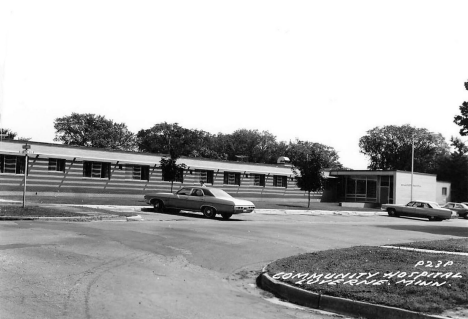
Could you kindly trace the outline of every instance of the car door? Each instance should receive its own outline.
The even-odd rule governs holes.
[[[194,188],[191,193],[189,203],[188,202],[189,208],[187,208],[194,211],[198,211],[203,204],[204,202],[204,194],[201,188]]]
[[[185,187],[178,191],[175,197],[175,207],[182,210],[187,209],[189,209],[191,196],[190,195],[192,191],[192,188],[189,188]]]
[[[417,203],[415,210],[415,217],[424,217],[435,216],[436,214],[436,212],[426,203]]]
[[[408,215],[410,216],[415,213],[415,209],[414,204],[415,206],[416,202],[409,202],[406,206],[402,207],[402,214],[400,215]]]

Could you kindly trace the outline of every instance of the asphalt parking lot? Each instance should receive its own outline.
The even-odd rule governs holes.
[[[183,212],[175,214],[154,213],[150,207],[139,207],[141,220],[111,220],[91,222],[41,221],[0,221],[0,247],[3,270],[0,275],[0,280],[3,284],[0,293],[0,318],[7,318],[274,318],[333,318],[333,315],[283,303],[257,287],[255,281],[263,266],[276,259],[307,252],[360,245],[384,245],[412,241],[440,239],[467,236],[468,221],[462,219],[437,222],[411,218],[391,218],[383,214],[351,214],[288,212],[261,212],[236,216],[232,220],[207,219],[198,213]]]

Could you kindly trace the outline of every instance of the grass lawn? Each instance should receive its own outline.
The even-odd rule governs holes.
[[[420,249],[432,250],[443,251],[457,252],[468,253],[468,238],[457,239],[451,238],[453,239],[441,240],[428,241],[420,242],[415,242],[396,245],[402,247],[406,247]]]
[[[80,207],[60,206],[41,206],[35,205],[27,206],[23,208],[22,205],[0,205],[0,216],[28,217],[84,217],[97,214],[102,215],[106,215],[133,216],[137,215],[133,213],[127,213],[111,212],[106,210],[98,209],[94,209]]]
[[[268,265],[267,270],[268,274],[276,279],[310,291],[327,295],[391,306],[431,314],[440,314],[445,311],[459,308],[468,309],[468,256],[441,254],[393,249],[369,246],[370,247],[359,246],[350,248],[315,252],[281,259]],[[416,247],[426,249],[430,247],[437,250],[468,251],[468,238],[418,243],[411,243],[399,246]]]

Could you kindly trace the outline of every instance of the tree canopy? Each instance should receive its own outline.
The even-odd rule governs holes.
[[[451,137],[451,144],[454,150],[450,155],[440,158],[437,173],[438,180],[447,181],[451,181],[451,201],[464,202],[468,201],[468,159],[466,155],[468,152],[468,148],[464,142],[459,138],[455,138]]]
[[[136,149],[135,135],[128,130],[126,125],[122,123],[117,123],[102,116],[88,113],[84,114],[73,113],[69,116],[65,116],[60,118],[56,118],[54,122],[54,127],[56,131],[54,140],[69,145],[83,146],[101,148],[130,151]]]
[[[459,132],[461,136],[467,136],[468,134],[468,102],[464,101],[460,107],[459,107],[461,115],[458,115],[454,117],[454,123],[461,127],[460,131]],[[466,90],[468,90],[468,82],[465,82],[464,85]]]
[[[218,154],[212,149],[213,137],[210,133],[200,130],[192,130],[184,128],[175,123],[172,124],[165,122],[154,125],[154,126],[149,129],[142,129],[137,134],[137,143],[140,151],[154,153],[169,154],[171,150],[177,157],[184,156],[218,158]]]
[[[161,158],[160,162],[163,176],[165,181],[170,181],[171,183],[171,193],[173,189],[173,183],[178,180],[182,180],[183,176],[183,171],[186,167],[186,165],[182,163],[183,164],[177,164],[177,158],[173,152],[171,150],[171,156],[169,157],[165,157]]]
[[[323,172],[324,168],[342,168],[341,164],[338,160],[338,156],[336,152],[333,148],[317,143],[313,143],[305,141],[296,140],[294,143],[290,142],[287,153],[291,160],[292,166],[293,164],[292,170],[295,176],[296,184],[301,190],[308,192],[308,207],[310,207],[310,196],[311,192],[323,190],[325,180],[323,176]]]
[[[17,135],[17,133],[12,131],[12,130],[5,128],[0,128],[0,134],[2,134],[2,138],[5,139],[15,139]]]
[[[369,162],[368,169],[375,170],[379,169],[386,170],[403,170],[410,171],[412,163],[412,145],[414,142],[414,170],[419,172],[428,173],[432,173],[436,171],[437,167],[437,159],[449,153],[449,147],[444,138],[441,134],[434,134],[424,128],[416,128],[407,124],[402,126],[396,126],[392,125],[381,127],[376,127],[368,131],[366,135],[360,138],[359,142],[360,152],[369,157]]]

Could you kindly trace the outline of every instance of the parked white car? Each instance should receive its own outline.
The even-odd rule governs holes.
[[[386,210],[389,216],[399,217],[402,216],[418,217],[427,218],[431,221],[449,219],[453,218],[458,217],[457,213],[449,209],[444,208],[440,207],[438,203],[430,201],[417,200],[415,201],[410,201],[407,205],[387,204],[383,204],[381,207],[382,210]]]

